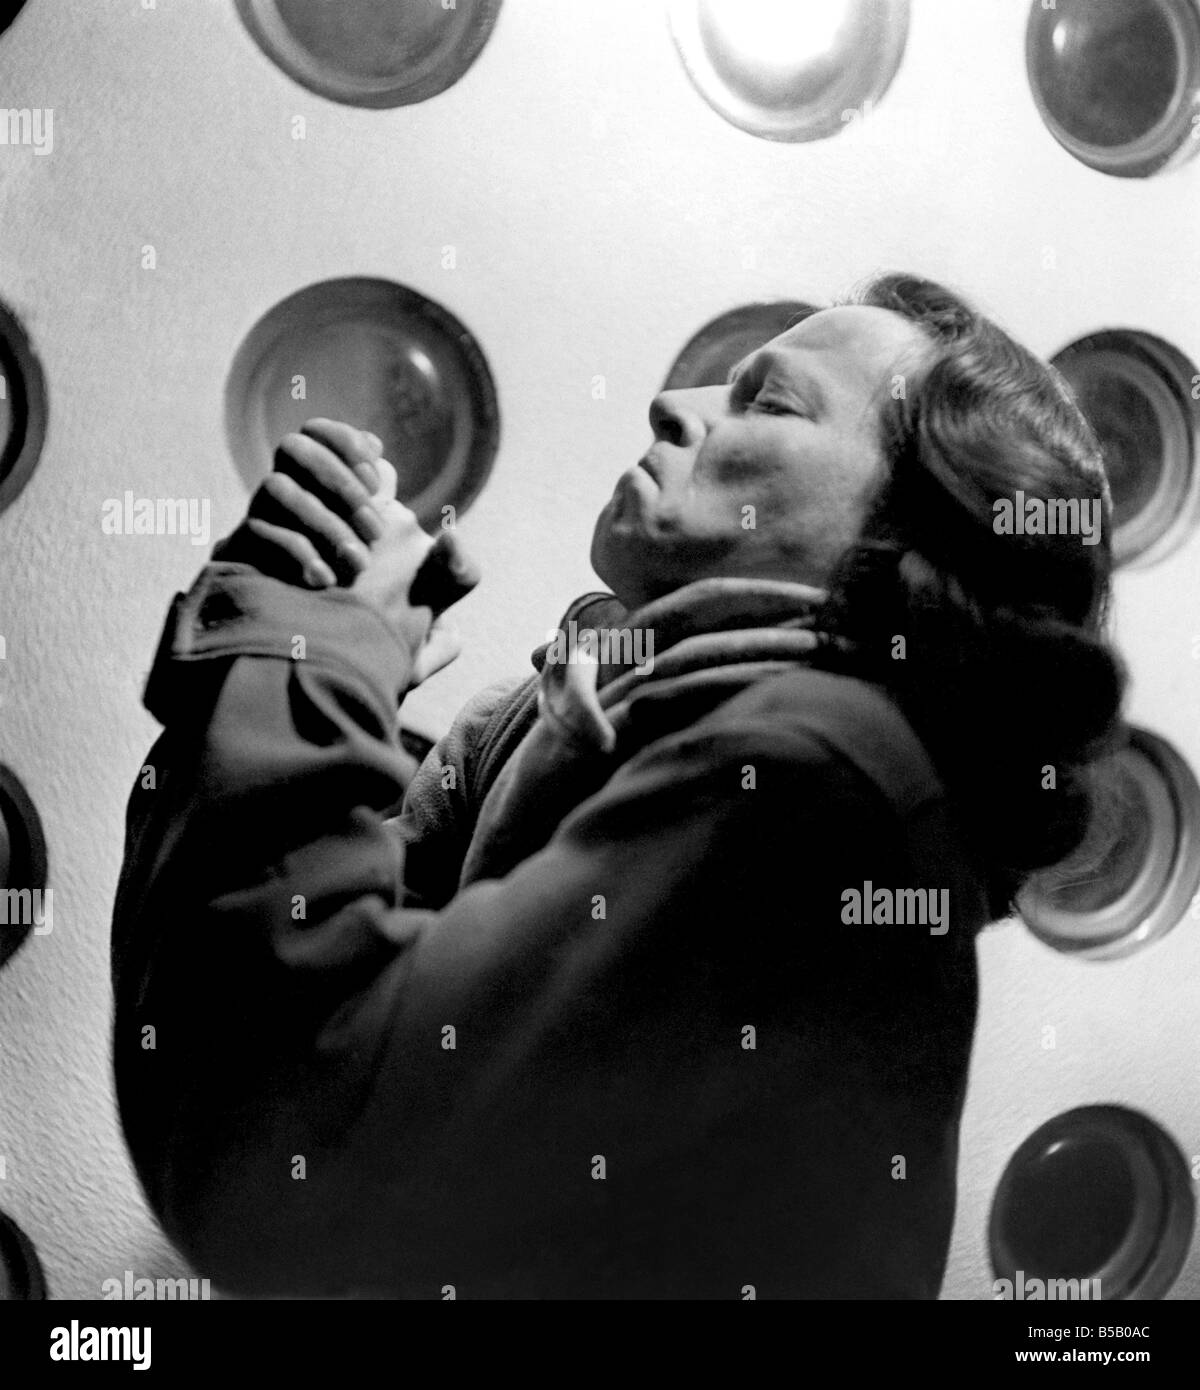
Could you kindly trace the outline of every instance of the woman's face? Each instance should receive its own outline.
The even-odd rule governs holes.
[[[844,306],[819,311],[748,356],[735,369],[729,385],[663,391],[650,406],[655,441],[640,463],[622,475],[594,527],[591,557],[596,572],[628,608],[701,578],[715,575],[789,579],[822,585],[839,557],[858,536],[870,502],[885,473],[880,440],[881,406],[904,389],[905,377],[929,355],[927,339],[916,325],[893,311],[864,306]]]

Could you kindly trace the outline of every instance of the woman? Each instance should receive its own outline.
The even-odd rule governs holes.
[[[1109,582],[1108,497],[1095,440],[1054,373],[944,288],[895,275],[797,324],[739,365],[732,385],[661,394],[651,408],[655,445],[622,479],[596,525],[592,563],[613,592],[584,595],[567,609],[565,657],[554,642],[534,653],[537,675],[483,692],[416,772],[396,741],[395,704],[454,651],[437,616],[476,581],[450,535],[432,543],[399,504],[378,441],[324,420],[287,440],[246,521],[172,611],[145,698],[166,727],[131,798],[127,855],[114,921],[115,1067],[125,1133],[152,1206],[185,1254],[222,1286],[249,1295],[627,1298],[936,1298],[953,1219],[957,1137],[976,1011],[975,933],[1005,913],[1025,876],[1082,839],[1089,768],[1119,735],[1120,670],[1101,633]],[[995,505],[1016,494],[1101,504],[1102,540],[997,532]],[[582,631],[651,637],[654,662],[585,659]]]

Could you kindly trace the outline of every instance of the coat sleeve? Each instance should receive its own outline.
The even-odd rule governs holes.
[[[936,945],[919,938],[902,959],[883,941],[839,928],[840,890],[863,876],[905,872],[885,848],[872,861],[852,846],[896,844],[887,806],[862,776],[801,730],[737,719],[704,721],[642,750],[566,818],[548,844],[502,879],[475,882],[437,910],[404,907],[404,846],[384,821],[414,770],[397,742],[395,713],[412,660],[374,613],[345,594],[310,594],[214,566],[173,611],[146,698],[165,728],[130,799],[126,857],[113,924],[116,1083],[126,1137],[151,1204],[171,1239],[220,1286],[251,1295],[377,1294],[440,1297],[447,1286],[495,1296],[733,1296],[748,1283],[801,1295],[871,1271],[874,1292],[940,1276],[925,1247],[861,1250],[862,1227],[898,1200],[883,1179],[887,1155],[906,1151],[916,1179],[904,1195],[910,1231],[924,1172],[932,1202],[913,1239],[944,1236],[945,1121],[959,1079],[953,1066],[940,1107],[935,1053],[946,1041],[933,1027],[924,1108],[914,1116],[887,1048],[911,1026],[869,982],[902,963],[911,1014],[935,997]],[[900,1072],[922,1065],[909,1040]]]

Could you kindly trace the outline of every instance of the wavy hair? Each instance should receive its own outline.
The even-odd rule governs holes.
[[[955,293],[924,278],[888,273],[841,302],[889,309],[918,325],[934,349],[923,365],[901,377],[882,409],[886,473],[858,539],[837,566],[830,582],[829,616],[832,629],[856,640],[872,678],[889,687],[938,767],[976,856],[986,867],[993,918],[1005,917],[1028,874],[1065,857],[1085,839],[1099,761],[1119,746],[1126,730],[1120,715],[1126,673],[1106,636],[1112,565],[1110,497],[1099,444],[1061,376]],[[1028,498],[1099,503],[1100,540],[1086,545],[1079,534],[996,534],[994,504],[1019,492]]]

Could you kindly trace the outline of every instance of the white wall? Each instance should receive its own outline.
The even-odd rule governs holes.
[[[596,583],[585,561],[592,520],[617,475],[646,447],[646,407],[683,342],[714,313],[755,298],[829,296],[877,268],[909,268],[957,284],[1044,354],[1102,326],[1142,326],[1200,358],[1200,283],[1195,256],[1200,164],[1147,183],[1104,178],[1075,163],[1045,133],[1028,92],[1023,57],[1025,6],[1013,0],[917,0],[907,56],[871,130],[805,146],[761,142],[724,123],[695,93],[676,58],[659,5],[641,0],[506,0],[490,43],[459,85],[420,106],[372,112],[336,106],[297,87],[264,57],[223,0],[32,0],[0,42],[0,106],[54,108],[54,153],[0,147],[0,295],[25,323],[46,369],[52,402],[48,441],[35,478],[0,522],[0,629],[6,636],[0,747],[39,805],[50,847],[56,930],[28,942],[0,979],[0,1202],[37,1242],[55,1296],[98,1298],[102,1279],[179,1268],[142,1206],[116,1129],[109,1078],[108,925],[127,789],[156,728],[137,702],[167,599],[190,581],[204,554],[185,538],[102,536],[101,502],[123,495],[211,497],[215,535],[234,526],[247,499],[222,437],[224,375],[243,334],[277,300],[312,281],[356,272],[393,278],[438,299],[467,323],[488,356],[500,395],[504,436],[492,483],[461,526],[487,577],[460,612],[467,654],[411,700],[411,716],[437,727],[484,681],[517,670],[571,597]],[[1191,1153],[1200,1152],[1200,1110],[1194,1036],[1200,936],[1192,923],[1127,964],[1087,965],[1061,960],[1012,923],[984,937],[982,1017],[964,1137],[960,1215],[946,1297],[990,1296],[983,1241],[989,1196],[1008,1154],[1042,1119],[1077,1104],[1117,1100],[1149,1111]],[[1133,716],[1166,735],[1199,767],[1199,538],[1163,566],[1119,581],[1119,636],[1134,665]],[[1175,1296],[1200,1293],[1200,1252],[1194,1251]],[[1058,1026],[1057,1050],[1040,1047],[1046,1023]],[[290,138],[295,114],[307,116],[307,140]],[[144,244],[157,248],[157,269],[140,269]],[[457,246],[457,269],[440,268],[445,244]],[[592,399],[594,375],[607,378],[606,400]]]

